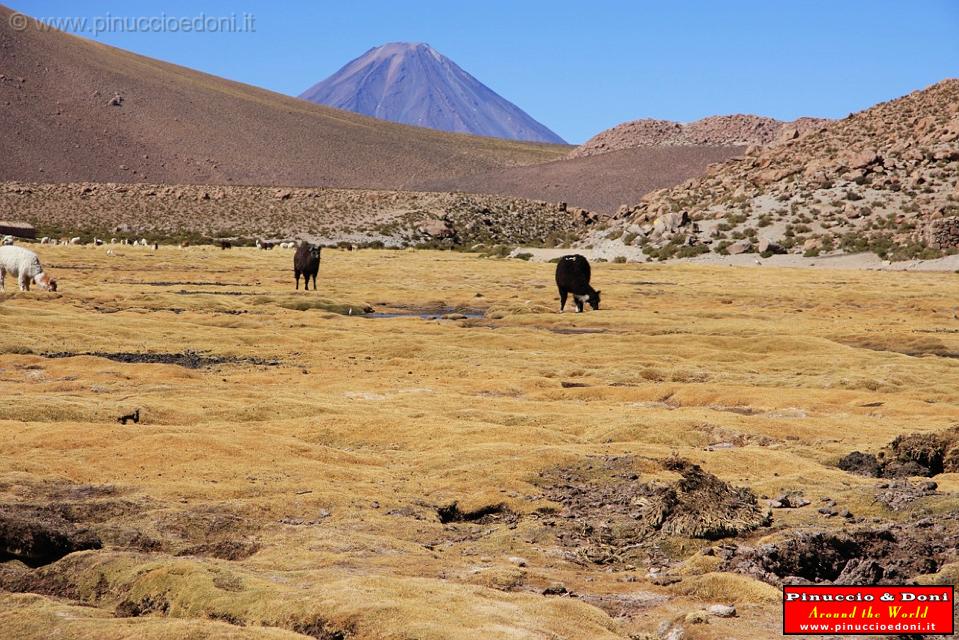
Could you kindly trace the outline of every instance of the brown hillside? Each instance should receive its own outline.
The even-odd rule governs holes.
[[[564,201],[574,205],[596,211],[612,213],[622,204],[635,202],[650,191],[673,186],[689,178],[703,175],[709,164],[724,161],[743,151],[742,147],[690,146],[686,147],[632,148],[596,156],[561,160],[533,165],[501,169],[443,180],[419,183],[416,187],[432,190],[460,190],[470,192],[499,194],[552,201]]]
[[[702,251],[737,252],[790,250],[814,255],[832,251],[859,252],[869,250],[890,258],[930,257],[959,248],[959,79],[949,79],[901,98],[878,105],[777,146],[749,149],[745,157],[728,161],[699,178],[670,189],[648,194],[638,205],[622,210],[621,217],[639,243],[659,255],[668,247],[684,244]]]
[[[574,158],[598,155],[629,148],[643,147],[703,145],[708,146],[728,146],[769,145],[782,140],[792,138],[823,125],[827,120],[804,117],[791,122],[785,122],[762,116],[736,114],[709,117],[687,124],[665,120],[642,119],[624,123],[600,133],[569,153],[569,157]]]
[[[20,33],[9,26],[10,9],[0,6],[0,121],[0,180],[237,184],[314,185],[402,189],[410,183],[553,159],[567,152],[569,147],[516,142],[446,133],[389,123],[318,105],[147,58],[56,31],[42,31],[34,22]],[[111,104],[117,94],[123,104]]]

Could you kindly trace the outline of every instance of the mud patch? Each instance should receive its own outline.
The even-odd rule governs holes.
[[[917,575],[937,572],[942,565],[955,561],[959,555],[959,516],[951,515],[944,518],[927,518],[913,522],[892,524],[843,532],[816,530],[791,531],[783,539],[756,547],[723,546],[718,553],[723,559],[722,570],[746,574],[777,586],[787,583],[886,584],[907,582]]]
[[[959,350],[946,346],[941,340],[928,336],[912,336],[891,335],[887,336],[856,336],[838,339],[839,343],[848,346],[883,352],[890,352],[915,357],[934,356],[948,358],[959,358]]]
[[[775,439],[765,435],[745,433],[730,429],[719,425],[708,423],[704,423],[694,427],[694,430],[703,434],[706,440],[705,447],[709,450],[728,448],[737,448],[752,445],[766,447],[776,443]]]
[[[543,489],[546,498],[564,505],[559,522],[548,520],[547,525],[555,528],[557,538],[563,546],[576,549],[575,555],[581,560],[597,564],[610,564],[634,561],[675,538],[685,539],[698,538],[710,540],[739,535],[770,524],[770,511],[759,506],[756,495],[750,489],[734,487],[686,460],[674,456],[661,462],[662,467],[681,476],[679,480],[667,483],[642,481],[633,460],[627,457],[605,457],[598,464],[588,463],[575,467],[566,467],[543,472],[535,482]]]
[[[548,330],[554,333],[562,335],[577,335],[600,334],[610,333],[608,329],[591,327],[578,328],[574,327],[550,327]]]
[[[101,523],[120,517],[139,513],[155,505],[150,499],[140,496],[131,496],[131,489],[109,484],[77,484],[57,479],[37,481],[14,481],[0,482],[0,491],[5,501],[0,501],[0,508],[29,508],[67,520],[75,524]]]
[[[338,628],[328,621],[321,618],[317,618],[310,621],[292,623],[290,627],[291,630],[297,633],[320,640],[347,640],[351,634],[348,630]]]
[[[256,285],[245,283],[225,282],[213,281],[118,281],[117,284],[132,285],[137,285],[159,287],[182,286],[214,286],[223,287],[227,286],[238,287],[251,287]]]
[[[261,546],[252,537],[260,529],[250,523],[250,519],[215,505],[193,510],[167,512],[156,521],[155,526],[174,547],[176,556],[190,555],[211,557],[233,561],[246,559],[260,550]]]
[[[31,506],[13,505],[1,505],[0,510],[0,562],[18,560],[31,567],[37,567],[52,563],[69,554],[77,551],[102,548],[101,539],[88,529],[80,527],[61,517]]]
[[[144,533],[141,526],[128,522],[133,518],[156,506],[150,499],[140,496],[125,496],[126,490],[113,485],[103,485],[75,484],[59,480],[0,483],[0,509],[18,514],[26,514],[42,522],[67,523],[71,529],[89,532],[101,541],[104,546],[150,552],[163,550],[164,544]]]
[[[879,463],[877,455],[858,451],[854,451],[840,459],[837,465],[839,469],[851,473],[873,477],[880,477],[882,473],[882,468]]]
[[[96,265],[90,264],[50,264],[47,268],[54,270],[96,270],[100,268]]]
[[[120,618],[140,617],[142,616],[155,613],[163,615],[168,613],[170,606],[169,602],[165,599],[158,596],[149,595],[137,600],[123,600],[116,606],[114,616]]]
[[[207,619],[223,622],[236,626],[246,627],[245,621],[235,615],[228,612],[223,612],[213,611],[206,614]]]
[[[455,501],[448,505],[439,507],[435,510],[441,523],[445,524],[461,522],[471,522],[481,524],[488,524],[503,520],[505,518],[512,518],[516,516],[503,504],[487,505],[471,511],[464,511],[459,508],[458,503]]]
[[[82,555],[65,557],[57,562],[30,570],[8,571],[0,572],[0,590],[16,593],[34,593],[72,600],[94,603],[109,591],[108,582],[102,574],[92,588],[92,602],[90,597],[81,597],[81,590],[75,578],[89,567],[89,558]],[[3,566],[17,563],[7,563]]]
[[[630,619],[653,607],[660,605],[668,600],[667,596],[650,592],[634,591],[627,594],[609,594],[595,595],[591,594],[575,595],[577,599],[603,610],[612,618]]]
[[[48,480],[26,484],[14,482],[8,482],[0,483],[0,490],[11,491],[20,497],[30,499],[44,498],[50,500],[62,501],[87,500],[110,497],[115,497],[123,492],[120,488],[111,484],[102,485],[82,484],[75,484],[68,482],[56,480]]]
[[[215,291],[189,290],[182,289],[173,293],[177,295],[189,296],[198,295],[238,296],[266,295],[264,292],[256,292],[252,291],[248,292],[238,291]]]
[[[194,510],[174,511],[163,515],[156,523],[159,530],[184,539],[207,538],[229,533],[247,533],[253,530],[242,515],[214,505],[207,507],[200,507]]]
[[[431,320],[447,319],[454,320],[472,320],[484,318],[487,310],[473,307],[459,306],[413,307],[395,306],[388,306],[387,311],[377,311],[367,314],[363,317],[374,319],[409,318],[417,318]]]
[[[261,546],[257,542],[237,540],[222,540],[222,541],[197,545],[179,551],[176,555],[181,556],[191,555],[212,557],[223,560],[234,561],[243,560],[248,558],[260,550]]]
[[[840,459],[837,466],[844,471],[872,477],[892,478],[914,476],[930,477],[945,472],[959,472],[959,427],[953,427],[939,433],[917,433],[898,436],[885,447],[876,454],[854,451]]]
[[[194,351],[185,351],[178,353],[148,353],[126,352],[48,352],[41,354],[44,358],[56,359],[83,356],[89,356],[102,358],[117,362],[128,364],[170,364],[179,366],[189,369],[199,369],[228,364],[242,364],[262,366],[279,366],[281,361],[274,359],[266,359],[255,357],[221,356],[204,355]]]
[[[761,410],[747,406],[736,406],[714,405],[709,405],[708,408],[715,411],[726,412],[740,415],[751,416],[765,413]]]

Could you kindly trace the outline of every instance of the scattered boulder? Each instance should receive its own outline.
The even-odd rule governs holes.
[[[785,254],[786,252],[785,248],[781,245],[767,238],[761,238],[757,246],[757,251],[761,254]]]
[[[881,483],[877,488],[876,501],[887,506],[894,511],[901,511],[920,498],[935,495],[939,485],[933,481],[926,481],[914,483],[904,478],[900,478],[888,483]]]
[[[840,585],[873,585],[878,583],[882,579],[884,571],[882,565],[876,560],[865,558],[855,558],[848,561],[840,574],[833,582],[833,584]]]
[[[844,159],[846,166],[851,169],[861,169],[882,162],[882,157],[873,149],[865,149],[861,151],[847,154]]]
[[[456,234],[447,221],[440,219],[433,219],[424,223],[419,226],[419,231],[433,238],[441,239],[453,237]]]
[[[777,142],[784,143],[795,139],[799,137],[800,133],[799,129],[794,126],[784,125],[780,132],[779,137]]]
[[[657,634],[661,640],[686,640],[687,636],[685,628],[676,620],[665,620],[658,626]]]
[[[743,254],[752,252],[753,246],[751,241],[747,239],[741,239],[729,245],[726,250],[731,255]]]
[[[684,617],[684,621],[688,624],[709,624],[709,614],[705,611],[693,611],[688,613]]]
[[[706,608],[706,612],[716,617],[727,618],[736,617],[737,613],[736,607],[734,605],[720,604],[714,604]]]
[[[689,213],[685,211],[668,213],[660,218],[664,222],[666,230],[673,232],[677,231],[681,227],[690,223]]]
[[[809,505],[810,501],[804,498],[800,492],[789,492],[780,495],[769,501],[769,507],[776,509],[800,508]]]

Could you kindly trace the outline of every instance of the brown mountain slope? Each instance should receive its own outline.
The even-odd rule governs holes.
[[[871,251],[893,258],[931,256],[959,248],[959,79],[948,79],[921,91],[875,106],[780,145],[750,149],[745,156],[712,168],[706,175],[673,188],[648,194],[639,204],[620,213],[633,241],[655,255],[673,255],[686,245],[685,253],[698,251],[741,252],[785,249],[812,255],[832,251]]]
[[[792,138],[823,125],[827,120],[815,118],[801,118],[791,122],[785,122],[762,116],[736,114],[707,117],[697,121],[685,124],[666,120],[642,119],[624,123],[599,133],[582,145],[570,152],[569,157],[573,158],[597,155],[624,149],[649,146],[674,146],[697,145],[716,146],[731,145],[735,146],[766,145]]]
[[[9,26],[10,9],[0,6],[0,143],[0,180],[129,182],[354,186],[377,188],[402,188],[410,183],[553,159],[567,153],[570,147],[516,142],[446,133],[395,124],[340,111],[143,57],[56,31],[42,31],[33,23],[20,33]],[[116,93],[123,104],[110,105]]]
[[[562,160],[527,166],[515,167],[448,179],[417,183],[416,188],[440,191],[462,190],[468,192],[500,194],[551,201],[558,201],[600,212],[613,213],[622,204],[635,202],[652,190],[673,186],[689,178],[702,175],[709,164],[724,161],[742,152],[742,147],[688,147],[654,147],[627,149],[595,156]]]

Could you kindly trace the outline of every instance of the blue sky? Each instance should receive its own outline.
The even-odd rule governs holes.
[[[901,1],[761,1],[641,2],[593,0],[589,2],[529,1],[311,2],[178,1],[152,2],[0,0],[33,16],[221,16],[253,14],[255,32],[223,34],[173,33],[101,33],[97,41],[295,96],[373,46],[392,41],[425,41],[572,143],[582,142],[598,131],[642,116],[687,121],[719,113],[754,113],[788,120],[803,115],[838,117],[959,74],[959,0]]]

